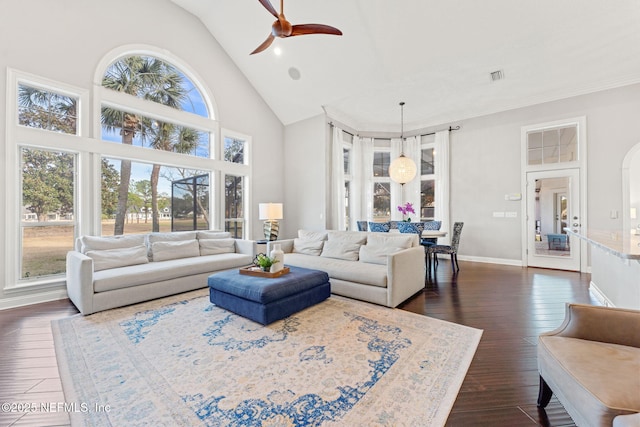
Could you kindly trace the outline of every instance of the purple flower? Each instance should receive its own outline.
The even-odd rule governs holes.
[[[409,214],[407,213],[411,213],[415,214],[415,211],[412,204],[408,202],[403,205],[400,205],[397,207],[398,211],[402,213],[404,215],[402,216]]]

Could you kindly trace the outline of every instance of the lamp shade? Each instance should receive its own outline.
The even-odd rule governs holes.
[[[259,203],[259,220],[276,220],[283,219],[283,203]]]
[[[404,184],[410,181],[415,177],[417,172],[417,168],[415,162],[411,159],[407,157],[402,154],[391,163],[389,167],[389,175],[392,180],[400,184]]]

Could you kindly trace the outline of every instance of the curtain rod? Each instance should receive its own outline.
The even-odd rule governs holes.
[[[452,131],[460,130],[460,126],[459,125],[455,127],[449,126],[449,128],[448,129],[444,129],[428,133],[419,133],[416,135],[425,136],[434,135],[438,132],[445,130]],[[354,134],[343,129],[343,133],[344,132],[352,136],[356,136]],[[328,124],[333,127],[335,125],[334,124],[331,120]]]

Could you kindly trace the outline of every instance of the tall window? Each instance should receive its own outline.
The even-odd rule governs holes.
[[[351,187],[353,179],[353,161],[352,157],[353,151],[353,135],[343,131],[342,140],[344,144],[343,149],[344,179],[344,195],[345,201],[344,205],[345,209],[344,216],[345,214],[345,222],[346,230],[349,230],[350,220],[350,207]]]
[[[390,148],[390,139],[375,139],[374,144],[375,150],[373,160],[373,221],[388,221],[391,217],[391,182],[388,171],[391,159]]]
[[[72,249],[77,226],[75,177],[77,165],[77,155],[71,152],[61,150],[53,143],[42,144],[40,140],[34,140],[35,146],[30,146],[29,139],[21,139],[18,155],[20,160],[19,215],[18,222],[17,280],[22,281],[34,280],[65,272],[65,253]],[[78,133],[78,97],[29,83],[19,82],[16,90],[17,122],[19,128],[30,128],[44,131],[41,137],[46,140],[53,133],[74,136]],[[40,148],[44,145],[49,145],[52,149]]]
[[[21,210],[20,279],[30,279],[64,273],[66,254],[73,246],[76,228],[75,189],[76,155],[70,153],[23,147],[21,151],[22,184],[21,189],[22,201]]]
[[[101,108],[102,140],[123,145],[204,158],[211,158],[211,128],[199,128],[203,123],[197,116],[208,116],[202,96],[193,83],[178,69],[165,61],[151,56],[132,55],[121,58],[107,67],[102,79],[102,86],[109,90],[102,93],[107,96],[109,91],[121,92],[129,96],[145,100],[148,114],[131,113],[127,102],[116,105],[106,96]],[[132,149],[131,157],[117,161],[109,160],[111,167],[118,171],[118,177],[111,176],[102,183],[102,189],[110,195],[116,194],[115,207],[111,204],[105,207],[103,198],[103,234],[115,235],[173,229],[175,224],[172,220],[173,207],[169,206],[167,211],[166,200],[173,201],[169,196],[172,181],[203,174],[208,172],[188,169],[190,162],[178,157],[164,157],[185,166],[176,168],[159,161],[147,166],[131,161],[140,156]],[[198,222],[180,221],[179,229],[198,229]],[[208,220],[209,206],[191,214],[194,219],[203,216]],[[178,110],[183,114],[168,115],[163,107]],[[205,200],[209,200],[209,186],[197,187],[206,193]],[[134,217],[144,216],[144,229],[138,226],[139,222]],[[104,226],[112,221],[112,228]],[[140,207],[142,199],[145,206]]]
[[[232,236],[238,238],[245,238],[245,226],[246,222],[245,213],[245,190],[244,192],[245,183],[244,176],[225,175],[225,230],[231,232]]]

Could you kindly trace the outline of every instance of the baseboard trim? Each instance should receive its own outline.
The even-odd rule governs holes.
[[[610,307],[615,307],[615,306],[599,289],[592,280],[591,282],[590,280],[589,291],[593,297],[599,301],[603,306]]]
[[[524,263],[520,260],[498,258],[484,257],[468,256],[458,255],[458,260],[464,261],[468,261],[484,263],[496,264],[522,267]]]
[[[57,289],[48,291],[16,296],[10,297],[6,297],[6,293],[4,298],[0,299],[0,310],[3,310],[21,307],[25,306],[69,298],[65,289]]]

